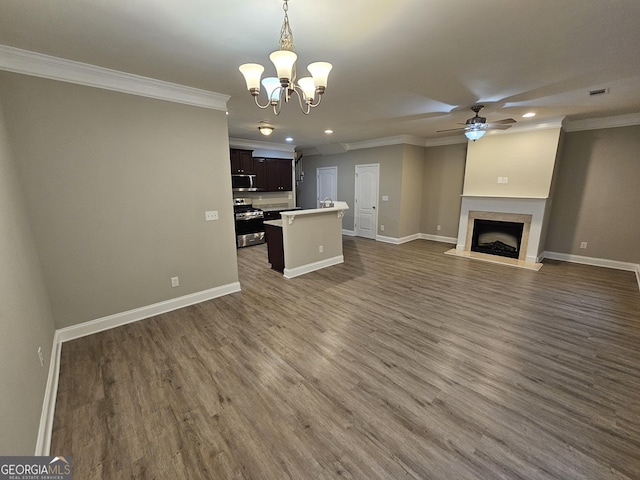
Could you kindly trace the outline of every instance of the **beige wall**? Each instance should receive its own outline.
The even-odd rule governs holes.
[[[226,116],[222,112],[32,77],[1,73],[0,87],[5,99],[5,116],[12,119],[8,130],[25,193],[30,217],[56,324],[60,328],[238,281],[237,272]],[[220,221],[204,222],[204,210],[219,210]],[[180,288],[170,288],[171,276],[180,276]]]
[[[401,194],[401,199],[399,237],[401,238],[421,233],[420,229],[421,219],[424,169],[425,153],[425,148],[411,145],[404,145],[403,152]]]
[[[466,158],[467,143],[457,144],[427,148],[424,171],[421,222],[421,233],[452,238],[457,238]],[[441,225],[441,230],[437,230],[437,225]]]
[[[288,223],[287,216],[283,217],[283,233],[285,268],[289,270],[343,255],[342,243],[341,222],[335,211],[326,213],[300,215],[296,216],[292,224]],[[323,246],[323,252],[319,251],[319,246]]]
[[[549,129],[509,134],[487,135],[477,142],[468,142],[466,169],[463,191],[465,195],[525,197],[547,198],[549,194],[559,140],[560,128]],[[497,181],[498,177],[508,177],[508,184],[499,184]]]
[[[402,184],[403,144],[383,147],[356,150],[341,154],[303,156],[303,167],[305,174],[305,180],[299,185],[298,194],[298,205],[304,208],[316,208],[317,189],[316,178],[316,169],[320,167],[338,166],[338,185],[337,200],[346,201],[350,208],[345,214],[343,221],[343,229],[354,231],[355,165],[380,164],[380,170],[378,226],[385,225],[385,231],[377,233],[392,237],[399,237],[400,231],[401,190]],[[380,201],[383,195],[387,195],[390,201],[384,202]]]
[[[640,125],[569,133],[565,134],[562,157],[560,163],[546,246],[547,251],[563,253],[635,263],[640,263],[640,129]],[[587,249],[579,249],[581,242],[587,242]]]
[[[0,364],[0,455],[34,455],[39,423],[49,366],[54,330],[53,318],[29,221],[22,191],[5,127],[6,116],[0,104],[0,266]],[[45,363],[43,368],[40,364],[37,353],[38,347],[42,347]],[[5,92],[0,92],[0,103],[5,99]]]

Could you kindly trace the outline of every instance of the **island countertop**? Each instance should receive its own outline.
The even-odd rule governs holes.
[[[282,227],[282,220],[280,219],[276,220],[270,220],[262,222],[266,225],[269,225],[277,227]]]
[[[349,209],[348,203],[341,201],[335,201],[333,207],[319,208],[288,211],[284,211],[280,213],[282,218],[288,218],[290,224],[293,220],[296,216],[306,215],[321,214],[333,212],[338,212],[339,215],[343,215],[345,210]]]

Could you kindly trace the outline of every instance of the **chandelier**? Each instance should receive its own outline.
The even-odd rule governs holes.
[[[312,109],[319,105],[326,88],[328,75],[332,67],[331,63],[323,62],[316,62],[309,64],[307,68],[311,76],[298,79],[296,85],[296,68],[295,64],[297,57],[293,40],[293,36],[288,17],[288,0],[283,1],[284,19],[280,34],[279,49],[270,54],[270,59],[273,63],[277,72],[277,77],[267,77],[262,80],[262,84],[265,88],[268,100],[265,105],[261,105],[258,98],[260,93],[261,76],[265,69],[261,64],[251,63],[243,64],[239,68],[245,79],[249,92],[254,98],[256,105],[262,109],[273,107],[274,115],[279,115],[283,103],[288,103],[295,95],[303,114],[308,115]]]

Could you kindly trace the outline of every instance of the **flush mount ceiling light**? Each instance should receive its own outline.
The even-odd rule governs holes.
[[[265,136],[268,136],[272,134],[274,130],[274,128],[270,126],[259,126],[258,128],[261,134]]]
[[[523,118],[531,118],[535,116],[537,114],[533,112],[529,112],[522,115]]]
[[[268,77],[262,80],[262,84],[265,88],[268,102],[264,106],[259,103],[261,76],[264,70],[262,65],[254,63],[243,64],[239,68],[245,79],[247,88],[254,99],[257,106],[263,110],[272,105],[275,115],[279,115],[283,103],[287,103],[293,96],[297,96],[300,108],[305,115],[309,114],[311,109],[318,106],[326,89],[328,75],[332,67],[331,63],[323,62],[316,62],[309,64],[307,68],[312,76],[298,79],[296,85],[296,68],[295,64],[297,57],[293,40],[293,36],[288,17],[288,0],[283,1],[284,19],[280,34],[279,49],[269,56],[277,71],[277,77]]]

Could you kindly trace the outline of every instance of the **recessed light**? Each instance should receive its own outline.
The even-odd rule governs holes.
[[[326,134],[332,134],[333,132],[333,130],[329,129],[327,129],[323,132]]]
[[[533,112],[528,112],[521,116],[524,118],[531,118],[535,116],[536,114]]]
[[[294,139],[291,137],[286,137],[285,140],[287,142],[292,142]]]

